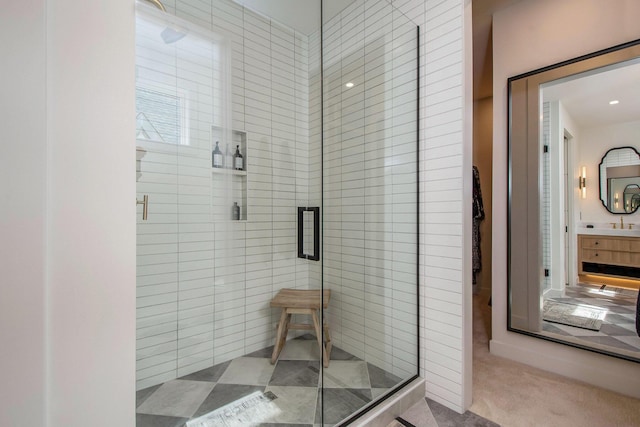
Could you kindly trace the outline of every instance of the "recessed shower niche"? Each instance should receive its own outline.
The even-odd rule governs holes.
[[[212,202],[216,221],[246,221],[248,217],[247,190],[249,178],[248,171],[249,167],[248,144],[247,133],[239,130],[232,130],[226,133],[220,127],[212,126],[212,166],[211,170],[213,186]],[[233,206],[229,207],[220,202],[226,201],[226,197],[222,198],[218,196],[229,191]],[[219,165],[214,164],[216,144],[218,145],[222,158]],[[237,217],[233,210],[236,205],[238,209]]]
[[[136,145],[144,150],[137,187],[138,199],[148,196],[147,220],[139,212],[137,232],[137,427],[153,425],[168,419],[180,425],[345,425],[418,375],[417,187],[418,27],[385,0],[343,2],[295,1],[286,10],[275,7],[276,2],[205,0],[196,3],[179,0],[162,10],[151,2],[137,2],[136,45],[137,115],[143,114]],[[327,329],[312,324],[313,316],[295,314],[282,323],[280,308],[271,308],[272,299],[283,289],[304,290],[332,296],[318,308],[318,319]],[[319,238],[313,240],[313,256],[298,257],[298,210],[317,206]],[[297,326],[282,333],[287,340],[277,358],[271,362],[278,324]],[[243,157],[243,168],[228,167],[236,147]],[[329,330],[331,351],[323,365],[320,343],[327,341]],[[223,158],[214,167],[216,141]],[[234,202],[240,209],[240,219],[233,219]]]

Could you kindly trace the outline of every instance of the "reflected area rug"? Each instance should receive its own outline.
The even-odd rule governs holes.
[[[590,330],[599,331],[606,316],[608,310],[600,308],[586,305],[579,305],[563,303],[551,300],[545,300],[543,307],[543,320],[550,322],[562,324]]]

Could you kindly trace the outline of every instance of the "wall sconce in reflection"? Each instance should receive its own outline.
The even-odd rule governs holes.
[[[579,178],[579,188],[581,192],[581,197],[586,200],[586,166],[582,166],[581,170],[581,174]]]
[[[615,208],[618,208],[619,206],[619,194],[617,193],[615,193],[614,198]]]

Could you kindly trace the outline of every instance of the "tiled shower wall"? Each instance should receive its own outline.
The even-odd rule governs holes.
[[[171,13],[230,39],[232,48],[232,128],[247,132],[247,183],[248,189],[247,222],[214,221],[212,201],[220,196],[221,189],[213,186],[211,175],[211,126],[216,113],[213,99],[215,76],[198,74],[202,69],[178,56],[162,55],[143,58],[137,62],[140,80],[172,84],[191,92],[188,127],[190,138],[181,145],[138,140],[137,145],[148,150],[141,162],[137,193],[139,199],[148,193],[150,200],[148,221],[138,220],[137,385],[139,389],[190,373],[272,344],[276,316],[269,307],[269,301],[280,288],[308,287],[309,281],[309,262],[296,257],[296,206],[308,206],[310,178],[309,122],[310,104],[320,101],[309,98],[308,57],[308,38],[226,0],[164,2]],[[318,155],[312,169],[319,171]]]
[[[385,0],[356,0],[324,25],[323,35],[324,87],[324,287],[333,290],[328,316],[335,344],[369,362],[404,378],[414,375],[417,369],[417,154],[417,27]],[[355,85],[351,89],[345,86],[349,81]]]

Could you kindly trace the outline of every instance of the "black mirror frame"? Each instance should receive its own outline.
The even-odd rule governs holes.
[[[560,337],[547,336],[512,325],[512,304],[513,294],[512,283],[513,279],[512,275],[514,271],[512,264],[514,247],[528,251],[528,246],[524,245],[522,240],[514,243],[513,211],[514,207],[513,198],[514,193],[513,186],[513,145],[515,139],[513,135],[513,102],[512,98],[514,82],[564,67],[569,66],[604,56],[616,57],[619,51],[630,49],[637,51],[640,47],[640,39],[624,43],[564,61],[511,77],[507,79],[507,163],[508,176],[507,181],[507,305],[507,331],[564,345],[633,362],[640,363],[640,358],[629,356],[625,354],[598,348],[580,343],[568,341]],[[531,258],[530,262],[537,263],[537,252],[532,256],[527,252],[526,255],[527,259]],[[539,277],[542,273],[542,269],[538,268],[535,273]],[[525,130],[530,129],[524,125]],[[636,56],[640,58],[640,53]]]
[[[632,149],[640,159],[640,154],[634,147],[628,146],[622,146],[620,147],[615,147],[608,150],[602,157],[598,167],[599,196],[600,200],[604,207],[609,213],[617,215],[627,215],[632,214],[638,211],[638,208],[637,208],[631,212],[612,212],[607,205],[603,199],[602,201],[602,168],[604,160],[611,151],[622,149]],[[607,188],[607,195],[609,194]]]

